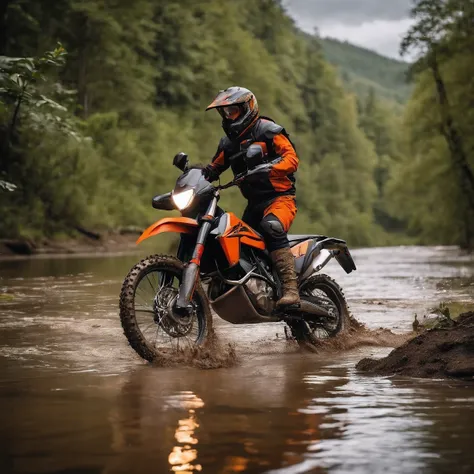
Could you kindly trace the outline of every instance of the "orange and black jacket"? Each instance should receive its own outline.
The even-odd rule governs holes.
[[[230,167],[235,175],[245,172],[247,168],[244,156],[230,162],[229,158],[234,156],[251,144],[258,144],[262,146],[264,153],[263,163],[272,161],[281,158],[272,168],[269,173],[251,175],[241,183],[240,188],[243,195],[251,204],[255,204],[270,201],[280,196],[295,195],[295,178],[294,174],[297,170],[299,161],[295,149],[284,128],[267,118],[262,116],[255,124],[250,131],[236,141],[232,141],[227,137],[222,138],[219,144],[218,149],[209,167],[212,175],[216,180],[219,175]]]

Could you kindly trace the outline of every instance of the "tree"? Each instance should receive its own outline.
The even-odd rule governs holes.
[[[466,228],[466,245],[470,247],[474,245],[474,172],[467,154],[463,136],[455,119],[453,109],[442,70],[442,66],[452,55],[467,54],[472,50],[472,25],[474,21],[474,2],[462,0],[416,0],[411,16],[417,21],[402,41],[401,52],[405,53],[413,49],[418,50],[422,55],[415,66],[417,72],[430,71],[435,85],[441,119],[439,129],[447,144],[450,151],[451,162],[454,169],[467,206],[465,213],[467,223]]]
[[[71,55],[63,77],[74,84],[78,91],[78,114],[85,119],[95,112],[103,112],[111,110],[119,110],[123,117],[133,121],[137,106],[151,101],[154,93],[153,81],[156,75],[156,70],[153,63],[154,59],[153,44],[155,28],[152,21],[154,9],[153,4],[150,0],[140,0],[132,2],[125,0],[69,0],[69,11],[66,18],[67,32],[58,31],[65,37],[65,46],[71,49]],[[141,118],[135,118],[139,123]]]
[[[42,84],[46,79],[46,71],[53,67],[60,67],[64,65],[66,51],[60,44],[55,49],[46,53],[40,58],[15,58],[0,56],[0,108],[2,115],[6,117],[5,125],[0,128],[1,146],[0,167],[0,173],[8,177],[10,168],[16,165],[13,161],[12,148],[19,141],[18,128],[22,116],[33,126],[43,130],[49,127],[54,127],[68,133],[72,136],[77,136],[74,126],[63,114],[68,109],[42,92]]]

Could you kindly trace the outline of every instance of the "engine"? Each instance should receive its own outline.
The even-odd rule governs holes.
[[[273,291],[271,287],[264,281],[260,279],[256,278],[252,278],[245,284],[245,288],[248,295],[258,312],[265,315],[270,315],[273,311],[275,307],[275,302],[273,299]]]

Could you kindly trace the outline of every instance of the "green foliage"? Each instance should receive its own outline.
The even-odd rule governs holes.
[[[403,231],[403,224],[400,220],[393,217],[386,194],[387,183],[391,176],[394,168],[402,159],[400,131],[400,121],[398,117],[390,112],[385,102],[380,101],[377,97],[374,90],[370,90],[364,101],[359,101],[359,125],[373,145],[377,158],[377,162],[374,171],[374,179],[377,190],[377,198],[374,203],[374,213],[376,222],[388,232],[398,232]]]
[[[384,57],[372,51],[330,38],[324,38],[320,40],[325,56],[329,62],[337,67],[347,87],[354,92],[361,98],[365,98],[370,91],[374,90],[379,98],[398,105],[397,109],[408,101],[412,88],[407,79],[409,67],[408,63]]]
[[[155,26],[152,20],[154,11],[153,2],[146,0],[138,0],[131,2],[127,0],[70,0],[66,20],[68,28],[65,43],[71,52],[71,61],[67,64],[64,76],[66,81],[73,82],[78,91],[78,104],[81,116],[86,117],[97,111],[117,110],[121,113],[122,117],[135,124],[141,123],[142,115],[137,105],[152,102],[154,91],[153,82],[156,72],[153,62],[154,53],[153,48]]]
[[[64,63],[65,54],[64,47],[60,46],[38,58],[22,58],[0,57],[0,116],[2,120],[0,127],[1,146],[0,175],[12,181],[15,185],[2,180],[2,189],[12,192],[0,194],[0,202],[3,211],[0,232],[8,237],[19,233],[23,224],[34,226],[35,217],[40,216],[40,220],[68,220],[70,214],[75,211],[73,204],[74,183],[67,183],[64,162],[51,155],[50,148],[63,142],[79,141],[75,120],[67,114],[67,109],[51,97],[64,95],[63,87],[47,80],[48,69],[61,67]],[[45,136],[53,137],[58,141],[56,145],[44,140]]]
[[[16,58],[0,56],[0,93],[1,107],[0,112],[4,115],[11,115],[8,126],[8,131],[5,139],[7,143],[13,138],[20,116],[24,115],[32,122],[32,126],[44,128],[51,126],[61,127],[74,134],[71,124],[62,120],[61,112],[68,111],[65,107],[42,92],[46,88],[42,85],[46,80],[46,74],[49,68],[63,66],[65,59],[65,52],[63,47],[60,45],[53,50],[36,59],[30,58]]]
[[[204,115],[203,110],[219,90],[236,84],[250,88],[256,95],[263,113],[285,126],[296,144],[302,167],[297,175],[299,211],[293,231],[334,234],[347,239],[352,246],[388,243],[385,222],[374,220],[374,210],[384,209],[385,187],[393,162],[399,159],[395,129],[389,110],[370,97],[359,111],[354,95],[347,93],[335,69],[326,61],[320,40],[300,33],[285,14],[280,3],[272,0],[239,0],[235,2],[178,0],[155,2],[151,0],[67,0],[63,2],[12,1],[7,10],[5,56],[34,57],[60,41],[69,52],[60,68],[29,81],[26,89],[15,79],[40,66],[42,59],[4,60],[4,64],[15,64],[17,77],[5,69],[4,77],[8,84],[0,113],[0,126],[4,138],[8,133],[12,107],[22,101],[16,132],[7,140],[9,157],[0,168],[19,189],[0,193],[0,206],[4,218],[0,226],[0,236],[44,236],[84,226],[96,229],[133,225],[142,227],[161,215],[150,207],[151,196],[171,189],[178,173],[171,165],[171,157],[180,150],[186,151],[194,162],[209,163],[222,133],[219,116],[214,111]],[[406,65],[380,59],[365,52],[364,70],[369,62],[373,67],[372,80],[381,82],[385,91],[393,87],[396,100],[404,101],[401,75]],[[246,204],[235,189],[223,196],[222,205],[238,213]],[[70,126],[41,127],[50,121]],[[393,69],[382,75],[387,64]],[[396,78],[390,79],[390,71],[396,71]]]
[[[394,214],[408,221],[411,232],[425,243],[448,243],[474,247],[474,142],[472,131],[474,124],[472,79],[474,72],[474,62],[472,26],[474,19],[474,3],[457,0],[418,0],[412,12],[416,22],[402,43],[403,52],[415,47],[422,53],[414,68],[416,76],[416,88],[405,114],[403,132],[406,138],[406,157],[395,170],[391,184],[391,208]]]

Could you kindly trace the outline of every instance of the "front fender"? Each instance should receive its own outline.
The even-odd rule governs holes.
[[[184,234],[190,234],[197,233],[200,224],[194,219],[183,217],[177,217],[175,218],[165,218],[153,224],[145,230],[136,242],[138,244],[150,237],[167,232],[172,232]]]

